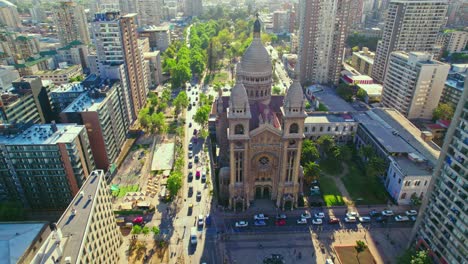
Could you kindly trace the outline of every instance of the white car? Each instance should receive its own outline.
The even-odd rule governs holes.
[[[409,210],[404,213],[408,216],[415,216],[419,213],[415,210]]]
[[[297,224],[302,225],[307,224],[307,219],[303,218],[299,218],[301,219],[297,219]]]
[[[382,213],[383,216],[393,216],[394,214],[392,210],[383,210]]]
[[[320,213],[316,213],[315,216],[314,214],[315,218],[320,218],[320,219],[325,217],[325,214],[322,212],[318,212]]]
[[[408,216],[404,216],[398,215],[394,217],[395,221],[400,222],[405,222],[410,220]]]
[[[287,219],[287,216],[284,214],[278,214],[276,217],[276,219]]]
[[[311,214],[307,211],[305,211],[302,215],[301,213],[301,218],[310,219],[311,218]]]
[[[347,214],[346,212],[346,217],[351,218],[349,217],[354,217],[355,218],[359,217],[359,214],[356,212],[348,212]]]
[[[371,218],[366,216],[362,217],[360,217],[358,218],[361,223],[371,222]]]
[[[246,221],[240,221],[235,223],[235,227],[241,228],[246,227],[248,227],[248,222]]]
[[[349,223],[356,222],[356,217],[352,216],[348,217],[345,217],[345,222]]]
[[[312,224],[317,225],[322,225],[323,223],[322,219],[318,218],[317,219],[313,219],[312,222]]]
[[[198,226],[203,226],[204,224],[204,219],[203,215],[199,215],[198,218]]]
[[[268,218],[266,215],[262,214],[257,214],[255,215],[254,216],[254,220],[267,220]]]

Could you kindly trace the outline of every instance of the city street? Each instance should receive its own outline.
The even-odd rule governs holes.
[[[273,64],[273,61],[276,61],[275,70],[276,74],[279,79],[279,84],[275,85],[280,87],[282,93],[286,93],[286,91],[289,87],[291,83],[292,82],[287,73],[283,65],[282,58],[278,58],[278,54],[276,49],[270,45],[266,47],[266,48],[268,52],[269,53]]]

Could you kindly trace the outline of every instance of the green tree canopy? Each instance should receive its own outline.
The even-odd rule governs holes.
[[[454,110],[455,110],[453,106],[449,104],[442,103],[437,106],[437,107],[433,112],[433,121],[442,120],[451,120],[454,114]]]
[[[316,143],[319,145],[321,152],[327,156],[333,156],[333,152],[335,148],[336,145],[334,140],[331,136],[327,135],[324,135],[317,139]]]
[[[316,161],[319,157],[319,153],[317,148],[315,144],[310,140],[309,139],[305,139],[303,142],[301,157],[301,164],[304,166],[309,163],[312,162]]]
[[[204,105],[200,107],[199,107],[193,118],[193,120],[201,126],[204,127],[208,121],[209,115],[211,111],[211,106],[209,105]]]
[[[281,88],[278,86],[274,86],[272,89],[272,93],[276,95],[279,95],[281,92]]]
[[[173,101],[173,104],[177,113],[179,113],[183,108],[187,108],[190,102],[187,95],[185,91],[181,91]]]
[[[173,171],[167,180],[167,187],[169,191],[171,196],[174,197],[178,192],[182,186],[182,173],[179,171]]]
[[[354,94],[352,89],[349,85],[342,83],[340,84],[339,84],[337,89],[336,90],[337,94],[345,100],[347,101],[351,101]]]
[[[304,167],[304,180],[306,184],[309,184],[314,180],[319,178],[321,170],[319,165],[313,162],[308,162]]]
[[[433,263],[427,251],[423,250],[417,251],[413,248],[408,248],[401,256],[397,258],[397,264],[431,264]]]

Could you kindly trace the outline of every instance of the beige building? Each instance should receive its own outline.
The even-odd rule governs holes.
[[[299,49],[300,79],[301,83],[309,82],[313,84],[330,84],[337,85],[339,81],[346,38],[348,33],[348,18],[349,0],[331,0],[327,1],[313,0],[300,0],[300,10]]]
[[[292,84],[285,97],[271,95],[272,81],[272,63],[269,55],[260,38],[260,23],[258,19],[254,24],[254,36],[252,44],[247,48],[237,68],[237,81],[229,97],[223,97],[221,93],[213,105],[212,118],[217,120],[211,124],[215,127],[217,141],[220,148],[219,166],[221,167],[220,176],[221,199],[235,210],[242,210],[249,207],[251,202],[256,199],[266,199],[275,201],[276,206],[283,208],[292,208],[297,206],[298,197],[302,190],[302,171],[299,163],[304,135],[305,101],[301,85],[297,79]]]
[[[184,0],[184,4],[183,2],[184,8],[184,15],[192,17],[193,16],[199,16],[201,15],[203,11],[203,7],[202,0]]]
[[[83,73],[81,65],[72,65],[65,68],[55,69],[57,70],[39,71],[34,74],[45,80],[49,80],[58,85],[63,84],[69,83],[71,78],[73,78],[84,75],[83,74]]]
[[[17,29],[21,27],[21,21],[16,6],[10,2],[6,0],[1,0],[0,3],[0,24],[12,29]]]
[[[86,17],[85,12],[83,7],[72,0],[64,0],[59,2],[59,4],[54,10],[54,20],[58,33],[59,40],[61,45],[65,46],[74,41],[78,40],[85,44],[89,44],[90,40]]]
[[[353,52],[352,58],[351,65],[362,74],[370,76],[372,72],[372,69],[374,62],[375,53],[370,51],[367,47],[363,47],[362,50],[363,51]]]
[[[403,52],[392,52],[388,62],[386,77],[383,85],[382,104],[387,107],[392,107],[404,115],[407,119],[431,119],[433,111],[438,105],[450,67],[449,65],[432,59],[432,55],[426,53],[416,52],[407,53]]]
[[[142,37],[147,37],[149,40],[149,44],[151,49],[154,50],[165,51],[169,46],[171,42],[171,40],[169,26],[165,25],[166,26],[146,26],[139,29],[139,36]]]
[[[73,263],[77,264],[92,263],[119,263],[119,250],[122,243],[122,237],[113,214],[111,198],[109,187],[106,182],[104,171],[100,170],[91,171],[91,173],[58,221],[50,225],[51,233],[43,242],[39,249],[35,249],[36,253],[34,257],[29,263],[33,264],[50,263]]]
[[[325,135],[333,137],[337,143],[345,143],[352,142],[354,135],[357,130],[358,122],[348,113],[327,113],[315,112],[307,116],[305,120],[304,133],[305,137],[311,140],[316,140]]]
[[[420,0],[416,1],[408,0],[395,0],[390,2],[387,12],[382,38],[378,43],[373,70],[371,75],[378,83],[383,83],[390,55],[394,51],[404,51],[409,52],[413,51],[428,52],[435,55],[439,53],[440,47],[436,46],[437,37],[441,28],[446,23],[447,0],[433,1],[435,0]]]
[[[448,33],[448,37],[446,47],[445,45],[445,50],[449,52],[449,53],[453,53],[460,52],[465,49],[466,46],[468,41],[468,32],[464,31],[456,31]]]

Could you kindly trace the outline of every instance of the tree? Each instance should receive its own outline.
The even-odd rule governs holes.
[[[354,52],[358,52],[359,50],[359,46],[355,46],[353,47],[352,48],[353,53]]]
[[[451,120],[454,114],[454,110],[455,110],[453,106],[449,104],[441,103],[433,110],[433,121],[442,120]]]
[[[175,107],[176,112],[179,113],[183,108],[187,108],[190,103],[190,102],[187,95],[185,91],[181,91],[173,101],[173,104]]]
[[[353,151],[351,147],[347,145],[341,145],[343,146],[339,146],[340,151],[339,152],[339,159],[345,161],[349,161],[351,160],[353,155]]]
[[[207,138],[209,136],[209,132],[205,129],[201,129],[199,135],[200,138]]]
[[[281,92],[281,88],[278,86],[274,86],[272,89],[272,93],[276,95],[279,95]]]
[[[211,106],[209,105],[204,105],[197,109],[197,111],[193,118],[194,121],[201,126],[204,127],[208,121],[209,115],[211,111]]]
[[[377,156],[372,156],[369,160],[366,167],[366,172],[367,176],[372,177],[380,176],[381,175],[385,173],[387,166],[384,160],[381,158]]]
[[[331,136],[327,135],[323,135],[325,136],[321,136],[316,142],[319,146],[320,147],[320,151],[328,157],[328,156],[332,156],[333,153],[332,153],[335,147],[335,143],[334,139]]]
[[[184,84],[191,79],[192,73],[190,68],[189,59],[185,60],[178,61],[177,65],[174,68],[171,73],[171,80],[172,88],[175,89],[181,87],[182,84]]]
[[[417,251],[413,248],[409,248],[402,255],[397,258],[397,263],[400,264],[430,264],[434,263],[431,260],[430,256],[428,255],[428,251],[422,250]]]
[[[303,142],[301,157],[301,164],[304,166],[309,163],[312,162],[316,161],[319,157],[319,153],[317,148],[315,144],[310,140],[309,139],[305,139]]]
[[[369,145],[365,145],[361,147],[358,152],[361,157],[366,161],[370,159],[370,157],[374,156],[375,154],[375,152],[373,148]]]
[[[367,96],[368,96],[366,91],[364,89],[360,88],[359,88],[356,94],[356,97],[360,99],[362,101],[366,101]]]
[[[172,73],[172,69],[174,69],[177,64],[175,59],[171,58],[168,57],[168,58],[163,59],[162,68],[163,68],[163,72],[170,73]]]
[[[142,227],[139,225],[133,225],[131,233],[134,234],[141,234],[142,232]]]
[[[359,254],[363,252],[367,249],[367,245],[362,241],[357,239],[355,248],[356,252],[356,257],[359,263],[360,263],[359,256]]]
[[[150,92],[148,96],[150,104],[154,107],[158,105],[158,101],[159,101],[157,96],[156,93],[152,92]]]
[[[160,230],[157,226],[153,226],[151,229],[151,232],[156,236],[160,234]]]
[[[146,226],[142,228],[141,233],[145,235],[145,236],[149,234],[150,232],[150,231],[149,227]]]
[[[337,89],[336,90],[337,94],[345,100],[347,101],[351,101],[354,93],[353,92],[352,88],[349,85],[342,83],[340,84],[339,84]]]
[[[304,167],[304,179],[306,184],[309,184],[314,180],[319,178],[321,170],[319,165],[313,162],[308,162]]]
[[[411,205],[413,206],[417,206],[421,205],[422,201],[421,202],[421,198],[420,198],[415,194],[417,193],[413,193],[411,196]]]
[[[179,171],[172,171],[172,172],[168,179],[167,180],[167,188],[169,191],[171,196],[174,197],[178,192],[182,186],[182,173]]]

